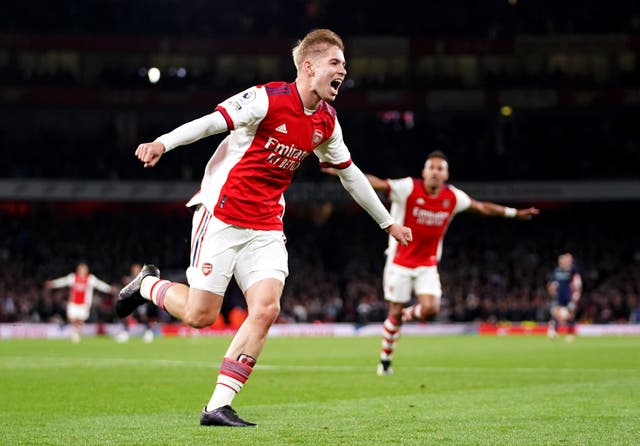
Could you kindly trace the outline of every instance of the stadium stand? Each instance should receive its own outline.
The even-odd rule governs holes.
[[[546,208],[533,225],[518,225],[511,221],[490,221],[470,215],[457,217],[448,232],[441,266],[444,294],[440,322],[483,321],[546,321],[549,301],[545,293],[545,281],[558,252],[569,249],[576,253],[583,276],[585,292],[577,313],[583,323],[638,322],[640,279],[640,245],[635,230],[640,222],[637,216],[615,220],[611,216],[628,214],[625,203],[597,204],[578,204]],[[172,206],[142,205],[93,206],[89,205],[55,205],[40,203],[15,211],[0,213],[0,222],[5,230],[0,258],[0,321],[51,321],[61,317],[65,292],[45,292],[41,286],[46,278],[64,273],[79,258],[90,260],[93,272],[116,284],[130,263],[153,253],[155,257],[145,259],[160,264],[178,280],[182,280],[188,255],[188,241],[183,238],[190,221],[189,211]],[[281,322],[381,322],[385,314],[380,281],[386,239],[364,213],[351,206],[336,207],[320,218],[307,207],[293,207],[288,213],[286,223],[292,269],[282,300]],[[112,297],[101,295],[92,317],[93,321],[112,321]],[[231,289],[225,311],[243,305],[242,296]],[[146,230],[142,233],[131,231],[131,221]]]
[[[64,292],[44,293],[42,281],[67,271],[80,258],[88,259],[97,275],[117,282],[133,260],[157,262],[180,279],[187,261],[188,214],[180,199],[129,203],[104,200],[79,201],[74,192],[99,179],[108,186],[126,181],[176,181],[188,189],[199,179],[216,137],[172,153],[172,162],[142,171],[131,155],[136,144],[210,111],[220,99],[248,85],[274,79],[292,80],[293,72],[288,52],[295,38],[313,27],[330,26],[346,38],[349,77],[336,104],[347,142],[361,169],[385,178],[418,174],[426,153],[438,147],[452,160],[452,183],[480,182],[490,189],[494,184],[560,181],[567,189],[577,181],[588,182],[591,198],[553,200],[535,191],[525,199],[544,211],[535,224],[522,228],[506,222],[484,222],[462,215],[450,228],[441,269],[445,293],[441,321],[546,320],[545,274],[561,248],[575,251],[586,283],[578,314],[582,321],[600,323],[640,320],[638,222],[629,210],[640,202],[637,173],[640,162],[640,130],[636,123],[640,101],[640,8],[637,2],[617,1],[615,7],[594,1],[433,1],[423,5],[427,13],[408,15],[403,7],[381,9],[367,1],[300,0],[285,8],[278,2],[243,1],[243,7],[209,2],[167,0],[149,5],[147,1],[65,2],[65,8],[53,8],[42,0],[5,4],[0,19],[0,200],[0,321],[52,321],[64,319]],[[329,321],[365,323],[384,319],[380,281],[385,237],[348,202],[292,200],[285,220],[293,269],[282,300],[282,321]],[[315,192],[329,189],[335,180],[321,173],[311,160],[297,172],[295,182],[308,183]],[[20,190],[55,180],[70,195],[51,199],[45,190],[25,199]],[[111,321],[112,299],[101,295],[91,320]],[[163,76],[155,85],[147,77],[150,66],[158,66]],[[225,313],[243,302],[232,288]],[[150,232],[131,231],[132,217]],[[629,180],[634,188],[618,187],[619,180]],[[355,222],[363,231],[344,233]],[[333,246],[350,255],[337,258]]]

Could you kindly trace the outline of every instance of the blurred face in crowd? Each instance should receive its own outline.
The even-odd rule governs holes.
[[[570,270],[573,265],[573,258],[572,254],[568,253],[567,253],[560,255],[558,258],[558,263],[559,267],[565,270]]]
[[[88,265],[84,263],[81,263],[77,265],[76,272],[79,276],[84,276],[88,275],[89,271]]]
[[[449,177],[448,163],[445,159],[437,157],[431,157],[426,162],[422,174],[424,181],[424,185],[428,192],[432,194],[437,193]]]
[[[138,275],[141,270],[142,266],[141,265],[136,263],[137,264],[132,264],[130,268],[130,273],[132,277],[134,277]]]

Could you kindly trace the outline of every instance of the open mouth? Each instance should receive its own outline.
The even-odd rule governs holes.
[[[342,84],[342,80],[338,79],[333,79],[330,84],[333,89],[337,91],[341,85]]]

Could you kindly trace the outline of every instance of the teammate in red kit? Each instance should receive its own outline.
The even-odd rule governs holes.
[[[79,263],[76,268],[75,272],[59,278],[45,281],[45,289],[53,289],[65,287],[70,287],[69,299],[67,305],[67,320],[72,326],[72,330],[71,340],[75,343],[80,342],[83,325],[89,317],[95,289],[105,293],[111,293],[115,291],[111,285],[99,279],[95,275],[90,274],[88,265],[85,263]]]
[[[183,125],[151,142],[139,145],[135,155],[148,167],[153,167],[165,152],[213,134],[230,131],[218,147],[206,167],[200,190],[186,205],[195,208],[192,225],[190,266],[187,271],[188,286],[161,279],[158,268],[146,264],[139,275],[121,291],[115,310],[123,318],[148,300],[193,327],[204,327],[213,323],[219,315],[225,290],[233,275],[243,292],[248,305],[248,317],[239,329],[223,357],[214,391],[200,418],[201,425],[250,426],[255,424],[243,420],[231,407],[232,400],[248,379],[263,348],[269,329],[279,314],[281,293],[289,270],[282,219],[285,205],[283,195],[300,163],[313,152],[319,159],[321,166],[336,168],[344,186],[354,198],[391,237],[404,247],[411,241],[411,230],[395,222],[363,174],[352,161],[334,109],[329,103],[335,99],[346,74],[343,42],[338,35],[325,28],[308,33],[293,49],[293,59],[298,73],[294,82],[273,82],[252,87],[219,103],[214,112]]]
[[[422,179],[407,177],[399,179],[383,179],[370,175],[366,175],[374,190],[387,192],[391,203],[391,214],[394,220],[411,228],[414,241],[406,246],[399,245],[393,238],[389,240],[383,277],[384,296],[389,306],[388,315],[383,325],[382,347],[377,371],[378,375],[392,375],[391,361],[403,322],[423,320],[439,313],[442,292],[440,279],[437,266],[441,257],[444,235],[453,217],[460,212],[467,211],[486,216],[500,216],[510,218],[529,219],[538,214],[539,210],[535,208],[517,209],[493,203],[474,200],[461,190],[447,183],[449,177],[448,160],[442,151],[434,151],[428,155],[422,174]],[[417,304],[405,308],[413,294],[417,297]],[[328,174],[336,172],[327,168]]]

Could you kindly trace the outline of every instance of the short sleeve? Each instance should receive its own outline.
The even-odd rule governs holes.
[[[233,130],[242,127],[248,127],[257,126],[266,115],[269,103],[267,94],[265,88],[254,86],[227,99],[218,104],[216,110],[220,111],[224,117],[230,130]]]
[[[455,214],[462,212],[466,210],[470,207],[471,203],[471,199],[468,194],[461,190],[451,185],[448,186],[452,191],[456,197],[456,205],[453,212]]]
[[[391,201],[398,202],[404,202],[413,191],[414,183],[413,178],[409,177],[398,179],[391,179],[387,180],[390,188],[389,191],[389,197]]]

